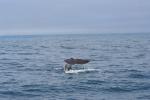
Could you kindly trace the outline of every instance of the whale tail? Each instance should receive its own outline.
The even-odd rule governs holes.
[[[77,59],[71,58],[69,59],[63,60],[68,64],[73,64],[71,65],[76,64],[85,64],[91,61],[87,59]]]

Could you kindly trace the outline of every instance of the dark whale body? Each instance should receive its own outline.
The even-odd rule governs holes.
[[[74,65],[72,64],[85,64],[91,61],[87,59],[77,59],[71,58],[69,59],[64,60],[66,63]]]

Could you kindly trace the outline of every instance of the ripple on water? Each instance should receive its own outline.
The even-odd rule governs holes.
[[[150,95],[145,95],[137,97],[137,99],[142,100],[150,100]]]
[[[64,49],[76,49],[73,47],[69,46],[65,46],[61,45],[60,47]]]
[[[142,79],[146,78],[149,79],[150,77],[150,75],[148,75],[145,73],[132,73],[127,76],[130,78],[135,78]]]
[[[111,86],[109,86],[102,89],[106,92],[130,92],[135,91],[148,90],[150,89],[150,84],[148,83],[143,82],[143,83],[129,82],[123,83],[123,84],[118,82],[118,83]]]
[[[41,55],[38,53],[31,53],[28,52],[24,53],[16,53],[19,55]]]
[[[0,94],[4,96],[9,96],[14,97],[18,96],[16,97],[20,96],[19,97],[21,96],[22,97],[32,97],[39,96],[41,95],[27,93],[15,91],[14,90],[12,91],[0,91]]]
[[[26,85],[20,86],[23,88],[21,88],[23,92],[30,94],[36,94],[43,95],[43,94],[51,92],[51,91],[50,87],[46,85],[41,85],[43,84],[39,85],[41,84],[37,85],[36,84],[34,85]]]
[[[88,80],[84,82],[80,82],[80,83],[90,85],[101,85],[107,83],[106,81],[96,80]]]
[[[147,55],[143,54],[138,54],[134,56],[136,59],[142,59]]]

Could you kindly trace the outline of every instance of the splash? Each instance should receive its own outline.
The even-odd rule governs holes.
[[[81,69],[79,70],[73,70],[65,71],[65,73],[71,73],[69,74],[73,73],[71,74],[76,73],[74,74],[78,73],[82,73],[91,72],[99,71],[96,69]]]

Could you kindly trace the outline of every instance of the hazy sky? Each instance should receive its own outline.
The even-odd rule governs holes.
[[[135,32],[133,33],[140,32],[150,32],[150,0],[0,0],[0,34],[11,34],[17,32],[20,34],[27,33],[34,33],[47,32],[51,33],[56,32],[88,32],[95,33],[93,32],[100,33],[122,33],[131,32],[129,33]]]

